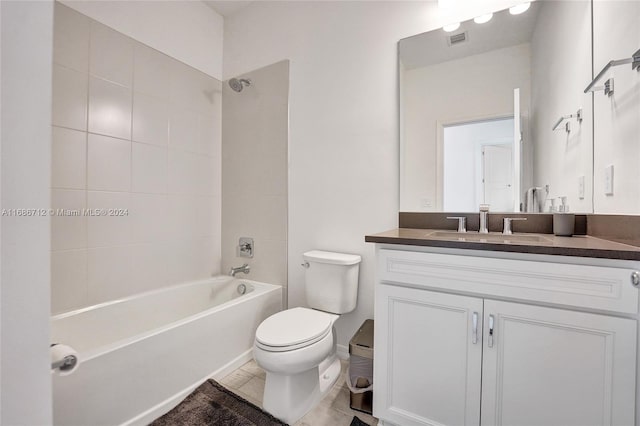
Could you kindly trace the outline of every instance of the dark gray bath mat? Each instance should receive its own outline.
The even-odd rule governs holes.
[[[163,416],[154,421],[150,426],[203,426],[207,425],[224,426],[278,426],[287,425],[263,410],[228,390],[210,378],[190,394],[179,405]]]
[[[350,424],[350,426],[369,426],[368,424],[361,420],[356,416],[354,416]]]

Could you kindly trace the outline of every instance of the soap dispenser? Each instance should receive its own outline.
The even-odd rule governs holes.
[[[558,212],[553,212],[553,231],[556,236],[572,236],[575,230],[575,214],[569,212],[569,207],[567,203],[567,196],[563,196],[559,197],[560,201],[560,205],[558,207]]]

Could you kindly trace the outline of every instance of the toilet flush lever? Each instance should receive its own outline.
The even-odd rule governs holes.
[[[310,266],[309,262],[306,262],[306,261],[300,265],[305,268],[309,268]]]

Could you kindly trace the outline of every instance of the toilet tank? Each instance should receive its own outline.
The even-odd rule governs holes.
[[[313,250],[303,254],[306,268],[305,273],[305,289],[307,304],[311,308],[337,314],[349,313],[356,308],[358,286],[359,268],[361,257],[356,255]]]

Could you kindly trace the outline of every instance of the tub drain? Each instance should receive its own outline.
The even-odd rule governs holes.
[[[244,295],[246,293],[247,289],[246,285],[242,283],[240,284],[239,284],[237,288],[237,292],[241,295]]]

